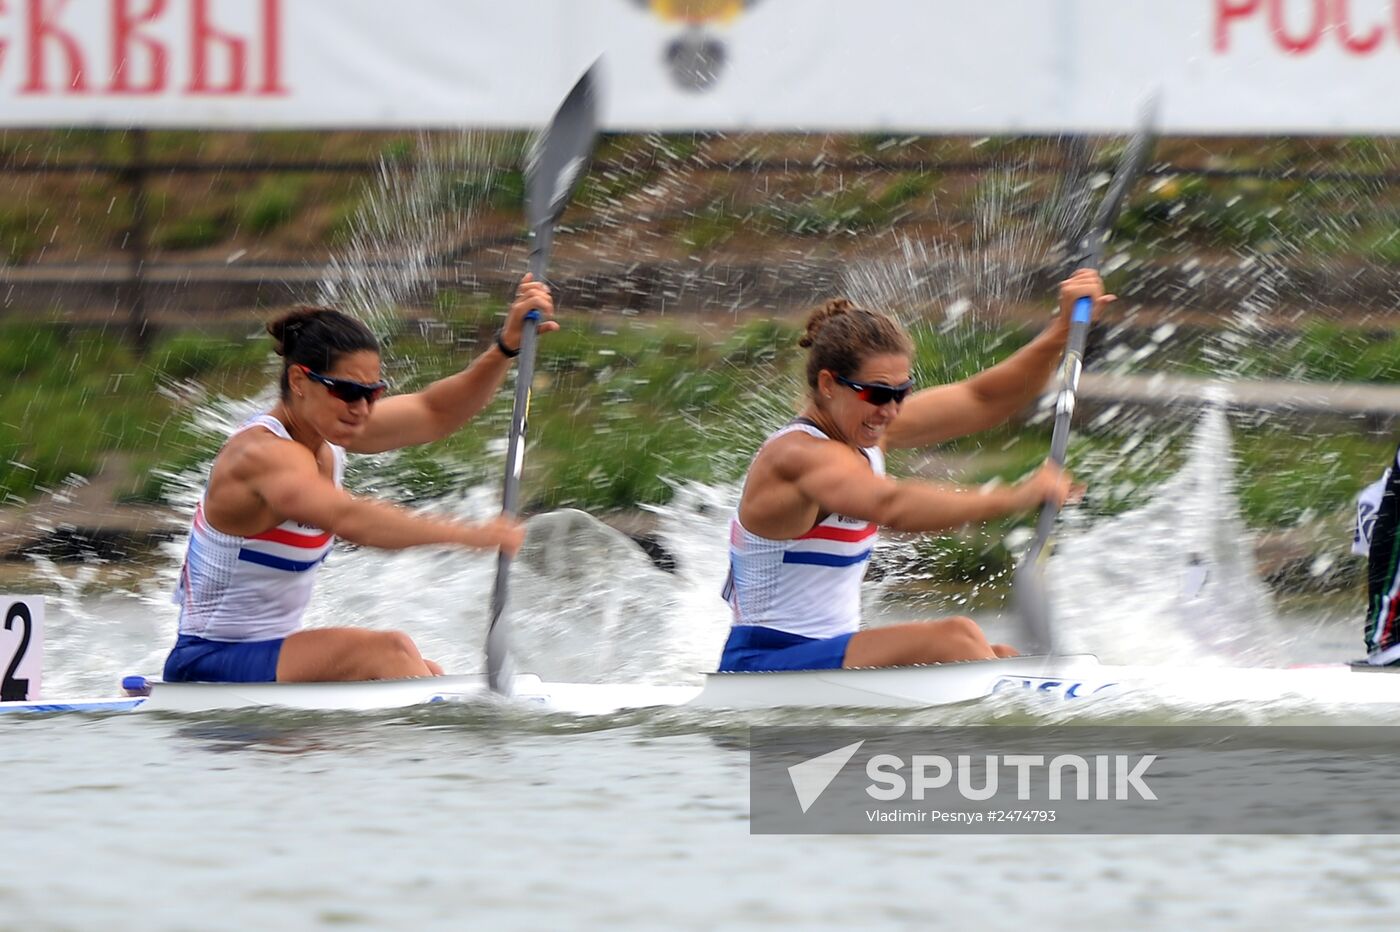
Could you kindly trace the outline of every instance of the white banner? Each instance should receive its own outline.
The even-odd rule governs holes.
[[[599,55],[606,67],[605,125],[614,130],[761,129],[831,131],[991,132],[1120,131],[1132,126],[1140,99],[1158,91],[1164,133],[1390,133],[1400,127],[1400,0],[465,0],[0,0],[0,126],[399,127],[536,127],[544,123],[575,78]]]

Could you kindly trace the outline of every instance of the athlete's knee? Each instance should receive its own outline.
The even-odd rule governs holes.
[[[405,632],[393,630],[380,632],[378,647],[380,653],[398,658],[407,658],[421,662],[421,656],[413,639]]]
[[[985,637],[979,625],[971,618],[964,616],[951,616],[935,622],[939,629],[940,637],[950,640],[980,644],[985,643]]]
[[[355,679],[368,679],[396,678],[424,674],[424,663],[412,638],[402,631],[374,631],[365,633],[357,652]]]

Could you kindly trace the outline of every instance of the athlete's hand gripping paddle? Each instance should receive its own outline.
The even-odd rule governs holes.
[[[1033,542],[1016,571],[1013,580],[1013,605],[1023,627],[1023,654],[1054,653],[1057,647],[1043,575],[1048,546],[1059,510],[1058,503],[1048,500],[1042,508]],[[1137,130],[1121,156],[1110,185],[1085,235],[1079,241],[1070,269],[1099,268],[1107,241],[1128,192],[1139,175],[1155,142],[1156,98],[1144,105]],[[1093,299],[1086,296],[1078,299],[1072,309],[1069,335],[1063,364],[1049,459],[1059,467],[1064,464],[1082,364],[1082,359],[1093,310]]]
[[[595,63],[577,82],[558,109],[545,132],[526,160],[526,208],[532,239],[528,268],[536,281],[546,282],[546,272],[556,223],[585,172],[597,135],[597,90],[599,65]],[[534,310],[526,315],[519,351],[513,411],[508,440],[502,511],[513,516],[517,512],[539,316]],[[494,691],[505,694],[510,692],[509,633],[505,619],[511,558],[502,552],[499,559],[485,649],[488,683]]]

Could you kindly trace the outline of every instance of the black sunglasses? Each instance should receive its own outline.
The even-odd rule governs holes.
[[[858,382],[833,374],[837,382],[854,390],[860,399],[875,406],[881,406],[893,401],[901,404],[914,388],[914,380],[910,379],[897,386],[877,382],[867,383]]]
[[[362,383],[357,381],[332,377],[315,372],[305,365],[298,364],[298,368],[310,379],[326,387],[329,393],[334,397],[349,404],[364,400],[372,404],[384,395],[388,387],[388,383],[382,380],[374,383]]]

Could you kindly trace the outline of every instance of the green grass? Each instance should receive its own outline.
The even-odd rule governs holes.
[[[531,423],[532,453],[527,465],[527,495],[539,507],[571,506],[602,511],[668,501],[680,482],[729,480],[738,476],[764,433],[792,413],[798,392],[795,375],[774,365],[783,345],[795,344],[795,330],[780,324],[760,322],[744,326],[723,342],[708,341],[676,329],[635,325],[609,332],[567,331],[541,342],[540,370],[548,385],[537,389]]]
[[[766,211],[773,225],[787,233],[800,236],[851,233],[890,225],[910,203],[923,197],[932,189],[936,179],[931,173],[913,173],[900,176],[881,187],[863,179],[837,191],[812,197],[795,204],[780,204],[769,207]]]
[[[721,248],[740,232],[773,240],[773,255],[820,237],[844,238],[888,229],[912,218],[923,234],[955,241],[980,211],[977,175],[888,174],[877,168],[823,174],[814,170],[815,159],[946,157],[987,161],[989,176],[1025,158],[1053,162],[1053,146],[1041,137],[917,138],[877,133],[815,137],[798,134],[609,134],[597,153],[600,170],[587,174],[570,210],[571,223],[586,224],[605,208],[613,221],[634,195],[657,186],[649,232],[694,253]],[[1118,226],[1118,240],[1142,258],[1178,258],[1188,251],[1214,255],[1239,251],[1395,265],[1400,262],[1400,193],[1373,181],[1182,177],[1151,179],[1136,187]],[[235,240],[245,246],[267,236],[281,249],[314,252],[342,237],[363,193],[309,173],[273,173],[256,178],[233,172],[204,184],[154,175],[148,180],[156,223],[152,242],[165,251],[195,250]],[[477,133],[469,140],[453,134],[148,131],[147,152],[156,162],[192,160],[235,165],[250,160],[409,162],[435,150],[445,166],[465,147],[480,150],[480,158],[504,166],[518,165],[523,133]],[[115,258],[125,243],[128,187],[117,175],[25,175],[0,192],[0,262],[31,262],[42,249],[46,257]],[[1230,169],[1385,171],[1400,157],[1400,144],[1381,138],[1348,139],[1163,139],[1157,157],[1177,164]],[[27,162],[130,159],[133,138],[130,132],[79,129],[67,131],[13,131],[0,135],[0,151]],[[466,204],[489,213],[493,232],[522,211],[524,182],[517,168],[447,182],[439,206],[456,211]],[[760,176],[708,170],[743,155],[790,161],[791,171]],[[1041,205],[1037,192],[1053,178],[1027,175],[1033,185],[1008,196],[1008,219],[1019,224]],[[1098,163],[1111,163],[1118,145],[1108,143],[1094,153]],[[367,188],[377,183],[373,170],[356,182]]]
[[[1323,321],[1315,321],[1307,324],[1299,333],[1271,346],[1252,346],[1241,353],[1241,375],[1252,378],[1273,378],[1306,381],[1400,383],[1400,335],[1380,336],[1357,328],[1340,326]]]
[[[146,363],[156,379],[182,380],[191,379],[209,380],[229,371],[256,370],[268,363],[270,343],[266,337],[259,333],[248,339],[238,340],[195,333],[177,333],[164,338],[154,349]]]
[[[24,261],[37,249],[40,244],[33,219],[25,209],[0,206],[0,264],[16,264]]]
[[[232,232],[227,219],[221,212],[201,212],[196,214],[178,217],[168,222],[163,222],[157,225],[152,235],[152,240],[157,247],[164,250],[185,251],[207,247],[227,239]]]
[[[1313,518],[1339,512],[1350,515],[1357,492],[1379,476],[1395,455],[1395,439],[1347,433],[1326,434],[1303,438],[1285,426],[1238,430],[1234,439],[1241,466],[1238,472],[1240,505],[1250,525],[1261,528],[1288,527],[1304,523]]]
[[[38,486],[53,486],[71,474],[90,475],[96,468],[101,451],[136,447],[140,423],[150,417],[151,409],[145,387],[127,378],[136,368],[129,352],[117,342],[90,332],[46,333],[29,326],[10,324],[0,328],[0,345],[6,346],[0,365],[11,375],[0,398],[0,460],[0,496],[22,497]]]
[[[0,497],[26,498],[37,488],[52,488],[71,475],[91,477],[106,452],[133,453],[150,465],[183,449],[179,436],[185,412],[173,398],[159,390],[166,383],[198,377],[213,386],[244,393],[265,370],[266,345],[253,350],[246,341],[229,341],[186,334],[166,338],[141,362],[117,336],[56,324],[0,323],[0,449]]]
[[[453,210],[461,210],[474,207],[485,206],[498,210],[517,212],[523,211],[525,198],[525,180],[523,172],[517,169],[496,172],[479,172],[449,180],[443,207]]]
[[[720,204],[712,204],[692,214],[687,222],[679,230],[677,235],[681,245],[699,251],[705,251],[723,245],[755,219],[752,212],[740,214]]]
[[[261,180],[245,202],[240,206],[239,215],[241,225],[254,234],[263,235],[271,232],[289,221],[295,216],[300,202],[302,183],[298,177],[271,176]]]

